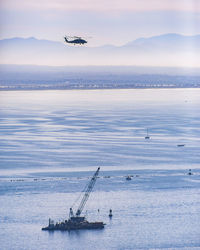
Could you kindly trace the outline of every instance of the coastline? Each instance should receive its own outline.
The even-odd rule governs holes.
[[[112,87],[114,86],[95,86],[97,85],[91,86],[84,86],[80,87],[74,86],[75,87],[69,86],[62,86],[64,85],[56,86],[52,86],[50,85],[46,86],[40,85],[42,86],[0,86],[0,91],[29,91],[33,90],[33,91],[37,90],[41,91],[42,90],[116,90],[114,89],[118,90],[123,89],[121,90],[130,89],[182,89],[186,88],[189,89],[200,88],[200,84],[187,85],[181,86],[173,84],[169,85],[162,85],[158,86],[158,84],[154,84],[156,85],[150,85],[130,86],[121,86],[123,85]]]

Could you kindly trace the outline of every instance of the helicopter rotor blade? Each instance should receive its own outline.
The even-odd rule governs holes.
[[[78,38],[85,39],[89,39],[93,37],[89,36],[83,36],[81,37],[75,37]]]
[[[68,36],[66,35],[65,37],[70,39],[74,39],[76,37],[74,36]]]
[[[88,39],[93,37],[90,36],[67,36],[67,35],[64,37],[71,39]]]

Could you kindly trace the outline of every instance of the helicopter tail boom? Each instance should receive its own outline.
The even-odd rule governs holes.
[[[64,38],[66,43],[67,42],[68,43],[69,42],[66,36]]]

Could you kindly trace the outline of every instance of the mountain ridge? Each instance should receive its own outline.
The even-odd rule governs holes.
[[[134,40],[128,42],[123,45],[119,46],[117,46],[113,44],[106,44],[99,46],[87,47],[89,48],[93,48],[110,47],[123,47],[130,44],[137,44],[141,42],[148,41],[164,39],[166,40],[166,38],[169,39],[169,38],[176,39],[174,38],[183,39],[196,39],[194,38],[200,39],[200,34],[188,36],[176,33],[165,33],[167,34],[163,34],[149,37],[144,37],[138,38]],[[0,39],[0,42],[5,41],[3,42],[12,41],[28,41],[47,42],[51,42],[55,44],[63,44],[65,45],[64,41],[63,42],[60,42],[52,40],[44,39],[40,39],[33,37],[12,37],[14,38],[10,38]]]
[[[146,38],[139,38],[129,42],[121,46],[109,45],[109,44],[97,47],[81,46],[69,46],[63,42],[54,41],[42,39],[38,39],[34,37],[23,38],[17,37],[4,39],[0,40],[0,49],[1,53],[0,64],[30,64],[56,66],[74,65],[120,65],[151,66],[194,67],[200,67],[200,35],[186,36],[174,33],[170,33]]]

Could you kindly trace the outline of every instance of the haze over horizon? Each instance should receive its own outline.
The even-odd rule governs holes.
[[[2,0],[0,6],[0,19],[1,23],[0,36],[1,42],[0,49],[1,59],[0,64],[29,64],[56,66],[73,65],[118,65],[176,67],[200,67],[199,57],[199,39],[197,35],[200,34],[200,2],[197,0],[167,0],[163,1],[157,0],[143,0],[139,1],[133,0],[112,0],[108,1],[86,0],[48,0],[31,0],[27,1],[23,0]],[[87,46],[80,47],[66,46],[63,41],[63,35],[90,37]],[[21,40],[14,44],[12,37],[19,37]],[[5,39],[8,39],[9,43],[5,44]],[[26,38],[37,38],[31,40]],[[46,39],[46,45],[43,44]],[[191,39],[188,37],[196,37]],[[185,40],[192,40],[189,42]]]
[[[193,35],[200,34],[200,27],[199,23],[200,17],[200,2],[197,0],[167,0],[163,1],[157,0],[143,0],[139,1],[133,0],[115,0],[105,1],[89,0],[85,1],[81,0],[49,0],[48,2],[44,0],[2,0],[0,6],[0,18],[1,22],[0,39],[15,37],[36,37],[39,39],[45,39],[55,41],[61,41],[64,35],[88,36],[93,37],[89,40],[90,46],[101,46],[105,44],[122,45],[129,41],[142,37],[148,37],[160,35],[168,33],[176,33],[184,35]]]
[[[130,41],[122,46],[107,45],[95,47],[81,46],[78,45],[74,46],[70,46],[64,43],[41,39],[37,39],[33,37],[27,38],[20,38],[4,39],[0,40],[1,55],[0,64],[36,65],[59,66],[84,66],[88,65],[105,66],[142,66],[165,67],[186,67],[195,68],[200,67],[200,35],[192,36],[185,36],[177,34],[166,34],[147,38],[140,38],[133,41]]]

